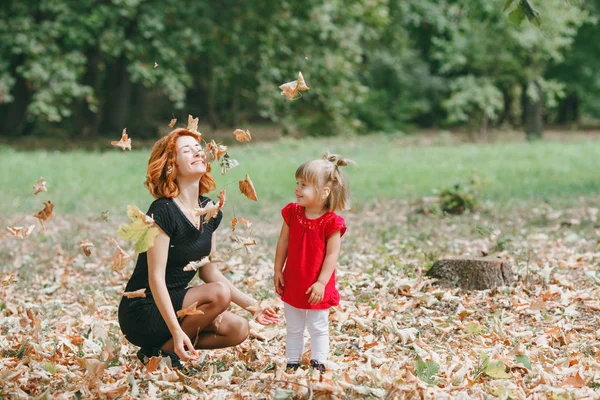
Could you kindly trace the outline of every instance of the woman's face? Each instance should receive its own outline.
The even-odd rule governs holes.
[[[177,139],[176,144],[177,156],[176,160],[177,172],[177,176],[182,178],[189,177],[194,177],[201,178],[206,172],[205,154],[200,143],[193,136],[182,136]]]

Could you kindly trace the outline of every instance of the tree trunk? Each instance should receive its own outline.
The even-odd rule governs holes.
[[[572,122],[579,122],[579,100],[576,92],[570,92],[566,97],[561,103],[559,110],[558,122],[561,124],[566,125]]]
[[[25,80],[14,72],[16,76],[16,81],[12,91],[13,101],[9,103],[0,105],[0,134],[12,137],[18,136],[29,133],[32,124],[27,123],[27,109],[31,99],[31,92]]]
[[[514,278],[511,266],[504,260],[493,257],[478,257],[476,258],[465,258],[443,259],[436,261],[428,271],[426,275],[437,279],[436,283],[443,287],[458,287],[468,290],[483,290],[513,284]]]
[[[74,117],[75,123],[75,134],[86,137],[97,136],[101,117],[101,104],[98,104],[98,108],[95,112],[90,109],[90,105],[86,100],[82,100]],[[100,77],[98,66],[101,57],[99,50],[96,49],[92,52],[87,54],[87,60],[86,71],[82,79],[82,83],[92,88],[98,103],[100,103],[100,98],[102,95]]]
[[[161,121],[163,105],[163,97],[159,89],[151,88],[147,88],[141,83],[134,84],[132,104],[133,102],[131,122],[136,131],[136,136],[147,138],[157,138],[159,130],[159,125],[163,122],[162,126],[166,127],[169,121],[166,118]]]
[[[117,63],[109,67],[107,83],[105,93],[104,111],[102,124],[105,130],[113,134],[120,134],[123,128],[126,128],[130,117],[132,94],[132,84],[130,80],[126,69],[127,61],[123,55]]]
[[[527,140],[538,140],[542,138],[543,128],[543,120],[542,116],[543,112],[543,94],[539,83],[535,82],[529,82],[529,85],[534,85],[533,91],[534,90],[537,98],[533,99],[525,93],[524,100],[525,100],[524,107],[525,130],[527,138]],[[528,92],[527,88],[525,92]]]
[[[233,85],[232,96],[232,101],[230,113],[230,118],[229,120],[231,127],[237,127],[239,123],[240,103],[241,88],[238,79],[234,79]]]

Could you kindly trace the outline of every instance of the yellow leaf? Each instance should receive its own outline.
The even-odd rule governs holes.
[[[154,239],[158,236],[159,232],[158,228],[152,227],[140,219],[137,219],[130,224],[126,224],[121,226],[118,231],[118,235],[124,240],[135,241],[134,249],[137,253],[141,253],[145,252],[154,245]]]

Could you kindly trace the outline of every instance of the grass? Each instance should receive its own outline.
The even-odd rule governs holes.
[[[230,146],[230,155],[240,161],[240,166],[232,170],[224,177],[215,171],[214,175],[219,186],[228,188],[228,204],[239,215],[265,216],[264,212],[293,200],[294,171],[303,161],[320,156],[327,149],[356,160],[359,167],[344,169],[350,178],[354,203],[360,206],[376,201],[413,199],[434,194],[436,190],[467,180],[473,172],[486,181],[483,198],[506,204],[528,200],[558,202],[570,198],[600,194],[600,180],[596,177],[600,166],[600,141],[582,139],[566,142],[543,141],[534,143],[497,143],[484,145],[468,144],[445,146],[409,146],[400,138],[382,135],[365,137],[337,138],[282,139],[277,141]],[[115,148],[104,152],[68,151],[20,151],[0,147],[0,217],[41,210],[43,201],[51,200],[55,205],[55,214],[98,215],[104,210],[110,210],[111,215],[125,214],[125,204],[136,204],[144,210],[152,200],[143,184],[149,149],[137,150],[125,153]],[[237,183],[248,172],[258,192],[259,203],[250,202],[238,193]],[[48,183],[48,192],[32,196],[32,186],[41,175]]]

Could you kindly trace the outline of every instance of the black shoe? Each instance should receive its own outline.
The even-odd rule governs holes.
[[[292,370],[296,371],[300,366],[299,363],[287,363],[286,368],[286,370]]]
[[[151,357],[170,357],[172,368],[183,369],[183,365],[181,364],[180,359],[175,353],[170,352],[157,348],[140,348],[137,353],[138,358],[145,366]]]
[[[316,360],[310,360],[310,365],[315,369],[319,370],[320,373],[323,374],[326,372],[326,369],[324,364]]]

